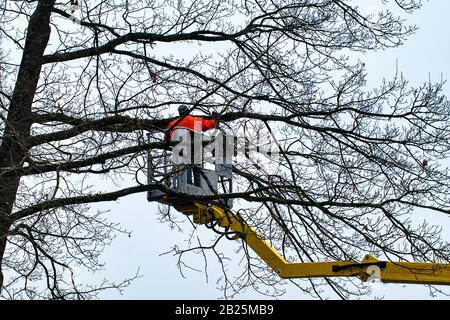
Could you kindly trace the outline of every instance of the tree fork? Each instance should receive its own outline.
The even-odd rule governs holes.
[[[17,79],[11,100],[4,131],[3,138],[0,148],[0,169],[11,167],[21,168],[29,149],[25,142],[29,136],[32,123],[32,105],[40,75],[44,52],[49,40],[51,31],[50,24],[50,17],[56,0],[39,0],[35,10],[30,19],[27,31],[27,35]],[[3,285],[2,261],[6,246],[8,232],[12,222],[9,219],[13,206],[20,181],[20,174],[14,176],[4,177],[0,180],[0,289]]]

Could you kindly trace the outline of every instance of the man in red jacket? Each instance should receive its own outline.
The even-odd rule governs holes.
[[[180,117],[176,119],[169,123],[168,128],[170,136],[172,136],[173,132],[176,128],[185,128],[193,132],[200,132],[209,130],[215,128],[217,123],[217,114],[213,112],[213,117],[216,119],[208,120],[201,117],[197,117],[189,115],[190,109],[185,105],[181,105],[178,109]]]
[[[191,140],[193,143],[195,133],[198,133],[213,129],[217,126],[218,122],[218,114],[214,112],[212,113],[213,119],[209,120],[205,119],[201,117],[197,117],[189,115],[190,109],[185,105],[181,105],[178,109],[180,117],[172,121],[168,126],[168,133],[171,139],[175,130],[181,128],[187,129],[190,133]],[[192,185],[192,174],[194,178],[194,185],[201,188],[201,171],[199,167],[194,162],[195,154],[195,149],[192,145],[191,150],[191,164],[188,168],[188,183]],[[165,139],[169,138],[166,134]]]

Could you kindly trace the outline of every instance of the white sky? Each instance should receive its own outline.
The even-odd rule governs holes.
[[[103,293],[102,298],[124,299],[214,299],[222,297],[216,287],[217,278],[222,275],[214,258],[209,261],[209,281],[206,282],[204,273],[186,270],[186,278],[182,277],[176,265],[178,257],[171,255],[160,256],[161,253],[169,251],[175,244],[182,248],[192,228],[188,222],[183,223],[184,231],[171,230],[167,224],[158,223],[156,213],[156,205],[147,203],[144,194],[132,196],[114,203],[105,204],[100,208],[111,208],[110,216],[113,221],[120,221],[123,227],[133,232],[132,237],[119,236],[105,252],[103,256],[106,263],[106,271],[93,277],[97,280],[104,277],[119,280],[125,276],[131,276],[139,269],[142,277],[125,290],[122,296],[113,291]],[[422,9],[408,18],[409,23],[418,25],[421,29],[400,48],[366,54],[360,57],[367,65],[369,86],[374,87],[378,86],[384,77],[389,78],[396,72],[396,66],[413,85],[419,85],[429,79],[438,82],[441,78],[450,79],[450,0],[435,0],[431,2],[425,2]],[[427,287],[415,285],[384,284],[374,290],[373,295],[363,298],[370,299],[381,297],[389,299],[430,299]],[[296,288],[287,286],[287,293],[280,299],[310,299]],[[221,248],[227,246],[234,263],[238,263],[241,255],[231,252],[239,247],[231,241],[221,242]],[[265,297],[251,290],[236,297],[242,299],[262,299]],[[202,255],[195,255],[189,261],[202,270],[204,265]],[[446,217],[435,220],[445,227],[450,227],[450,219]],[[365,1],[358,1],[375,9],[378,1]],[[90,276],[82,273],[81,278],[82,282],[89,281]],[[450,86],[446,85],[446,93],[450,98]],[[197,236],[208,238],[208,234],[201,232]],[[444,239],[449,240],[448,234],[443,234]],[[180,215],[180,221],[185,219]]]

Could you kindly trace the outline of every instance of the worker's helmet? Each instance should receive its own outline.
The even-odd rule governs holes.
[[[183,114],[189,113],[190,109],[185,105],[180,105],[178,109],[180,115],[185,115]]]

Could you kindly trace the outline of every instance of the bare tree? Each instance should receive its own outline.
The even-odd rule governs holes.
[[[0,131],[0,285],[3,298],[88,298],[105,288],[122,288],[127,282],[116,284],[107,282],[80,288],[71,280],[74,266],[97,270],[103,267],[98,258],[117,232],[126,232],[99,212],[90,211],[88,205],[162,187],[146,184],[143,177],[146,150],[165,150],[167,146],[161,137],[179,104],[186,104],[198,113],[220,112],[223,125],[236,132],[252,127],[270,133],[280,141],[277,173],[264,175],[255,163],[236,163],[233,169],[240,189],[223,197],[239,199],[240,214],[249,221],[291,261],[358,260],[367,251],[388,259],[450,262],[450,250],[438,226],[411,223],[414,214],[449,215],[450,176],[441,161],[449,156],[449,103],[442,94],[443,83],[429,84],[414,89],[399,75],[374,90],[365,91],[365,70],[363,62],[352,62],[347,56],[352,52],[364,52],[398,46],[416,30],[387,10],[394,7],[410,13],[421,6],[418,0],[397,0],[384,3],[377,15],[365,15],[351,1],[337,0],[269,1],[263,0],[235,1],[162,1],[158,0],[96,1],[79,1],[79,7],[74,9],[72,1],[39,0],[7,1],[0,3],[2,50],[0,57]],[[248,252],[247,263],[234,278],[224,277],[225,295],[238,293],[246,287],[280,284],[280,280]],[[329,286],[341,298],[364,293],[365,289],[356,280],[320,280],[294,281],[300,290],[319,297],[321,285]],[[199,245],[199,249],[215,251],[219,239],[211,245]],[[146,140],[145,133],[152,135],[152,144]],[[104,178],[112,183],[106,191]],[[214,201],[214,197],[196,197]]]

